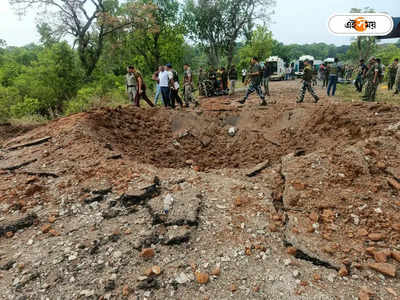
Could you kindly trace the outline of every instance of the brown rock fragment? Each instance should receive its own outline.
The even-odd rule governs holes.
[[[387,180],[389,184],[389,185],[398,190],[400,190],[400,183],[396,180],[392,178],[388,178]]]
[[[374,258],[376,262],[381,263],[386,263],[388,259],[391,255],[391,251],[387,249],[387,250],[378,251],[374,252]]]
[[[212,270],[211,275],[215,276],[219,276],[221,272],[221,270],[219,266],[216,267],[216,268]]]
[[[382,233],[372,233],[368,235],[368,238],[373,241],[379,241],[385,238],[385,235]]]
[[[140,256],[144,258],[145,259],[149,259],[155,256],[155,252],[153,248],[145,248],[143,249],[142,250]]]
[[[297,249],[293,247],[288,247],[287,249],[287,253],[290,255],[294,256],[297,252]]]
[[[50,223],[54,223],[56,220],[57,219],[53,216],[49,216],[48,221]]]
[[[343,266],[339,269],[338,274],[339,276],[344,277],[348,275],[349,273],[346,267],[344,266]]]
[[[42,226],[41,229],[42,233],[48,233],[50,230],[51,229],[51,225],[50,224],[46,224]]]
[[[357,231],[357,235],[361,237],[365,237],[368,236],[368,231],[364,228],[362,228]]]
[[[197,272],[196,271],[195,275],[197,282],[201,284],[207,284],[209,280],[209,275],[207,273]]]
[[[374,295],[373,291],[367,287],[363,286],[365,287],[362,287],[359,293],[359,300],[370,300],[371,298],[370,296]]]
[[[391,253],[392,257],[399,262],[400,262],[400,251],[394,250],[392,250]]]
[[[368,265],[370,268],[378,272],[391,277],[395,277],[396,275],[396,268],[394,265],[387,263],[372,263]]]
[[[10,231],[6,233],[6,237],[8,238],[12,238],[14,236],[14,232]]]

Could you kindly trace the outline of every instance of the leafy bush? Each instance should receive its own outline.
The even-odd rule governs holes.
[[[41,108],[41,105],[39,100],[34,98],[26,97],[22,101],[15,104],[11,105],[10,110],[10,115],[15,118],[20,118],[26,116],[34,115],[39,113]]]

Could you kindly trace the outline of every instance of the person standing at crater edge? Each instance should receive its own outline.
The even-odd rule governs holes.
[[[242,100],[238,101],[240,104],[244,104],[248,98],[250,94],[251,94],[256,91],[259,96],[261,100],[261,101],[260,105],[264,106],[268,104],[267,103],[263,94],[261,87],[262,73],[262,69],[258,62],[257,58],[253,57],[251,60],[251,66],[248,74],[246,75],[250,77],[250,84],[248,88],[245,96]]]

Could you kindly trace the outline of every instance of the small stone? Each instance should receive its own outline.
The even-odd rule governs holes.
[[[317,212],[313,211],[312,211],[309,216],[310,220],[314,222],[312,223],[315,223],[319,221],[319,214]]]
[[[15,234],[11,231],[10,231],[6,233],[6,237],[8,238],[12,238],[14,235]]]
[[[382,169],[382,170],[386,168],[386,166],[384,162],[380,161],[378,162],[377,163],[377,168]]]
[[[368,236],[368,231],[364,228],[362,228],[357,231],[357,235],[361,237],[365,237]]]
[[[392,257],[399,262],[400,262],[400,251],[394,250],[392,250],[391,253]]]
[[[368,265],[370,268],[378,272],[391,277],[395,277],[396,275],[396,268],[394,265],[387,263],[372,263]]]
[[[60,235],[60,233],[53,229],[50,229],[49,232],[51,235],[55,237]]]
[[[365,287],[362,287],[359,293],[359,300],[369,300],[371,299],[370,296],[374,295],[373,291],[367,287],[363,286]]]
[[[34,239],[30,239],[29,241],[28,239],[27,245],[32,245],[34,241],[32,240]]]
[[[175,279],[176,282],[180,284],[183,284],[189,282],[190,280],[189,278],[185,273],[181,272]]]
[[[278,229],[276,225],[271,223],[272,224],[268,224],[270,225],[268,226],[270,231],[273,232],[277,232],[278,230]]]
[[[55,223],[56,219],[54,216],[50,216],[48,219],[48,222],[51,223]]]
[[[215,276],[219,276],[221,272],[221,270],[219,266],[218,266],[212,270],[211,275]]]
[[[237,291],[237,286],[233,284],[232,284],[230,288],[231,292],[233,292]]]
[[[398,231],[400,232],[400,223],[396,223],[392,225],[393,230]]]
[[[386,263],[388,259],[391,255],[392,254],[390,250],[381,250],[383,251],[378,251],[373,254],[374,256],[375,261],[379,263]]]
[[[148,268],[144,271],[144,275],[147,277],[151,276],[153,273],[152,268]]]
[[[51,225],[50,224],[46,224],[41,227],[41,232],[44,233],[44,234],[49,232],[51,228]]]
[[[205,284],[208,283],[209,279],[209,275],[207,273],[197,272],[196,271],[195,275],[197,282],[201,284]]]
[[[339,270],[338,272],[339,276],[344,277],[348,275],[349,274],[347,268],[344,266],[342,266]]]
[[[22,262],[20,265],[19,263],[17,267],[20,272],[24,269],[25,266]]]
[[[316,273],[314,274],[313,275],[313,280],[316,281],[320,281],[322,278],[320,274]]]
[[[297,251],[297,249],[293,247],[288,247],[287,250],[287,254],[292,255],[292,256],[296,255]]]
[[[385,235],[382,233],[372,233],[368,235],[368,238],[373,241],[379,241],[385,238]]]
[[[369,247],[367,248],[366,249],[366,253],[369,255],[374,256],[374,254],[376,251],[377,250],[373,247]]]
[[[140,256],[144,258],[145,259],[149,259],[154,257],[155,256],[155,252],[153,248],[144,248],[141,252]]]
[[[300,272],[298,270],[294,270],[292,275],[293,275],[294,278],[298,278],[300,276]]]
[[[284,261],[284,265],[287,266],[288,266],[292,263],[291,259],[285,259]]]
[[[161,268],[159,266],[155,265],[156,266],[153,266],[151,270],[152,270],[152,273],[156,275],[160,275],[161,273]]]
[[[193,165],[194,163],[195,162],[191,159],[189,159],[184,162],[188,165]]]
[[[131,291],[129,286],[127,285],[125,285],[122,289],[122,296],[125,297],[129,296],[129,295]]]

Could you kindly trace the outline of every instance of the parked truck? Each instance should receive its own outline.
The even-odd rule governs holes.
[[[268,58],[267,61],[271,66],[272,70],[272,74],[270,77],[271,80],[284,80],[285,76],[285,64],[283,60],[277,56],[272,56]]]
[[[314,61],[314,57],[309,55],[303,55],[305,56],[301,56],[296,62],[295,60],[295,74],[298,78],[299,77],[303,76],[304,72],[304,61],[307,60],[308,60],[313,63]]]

